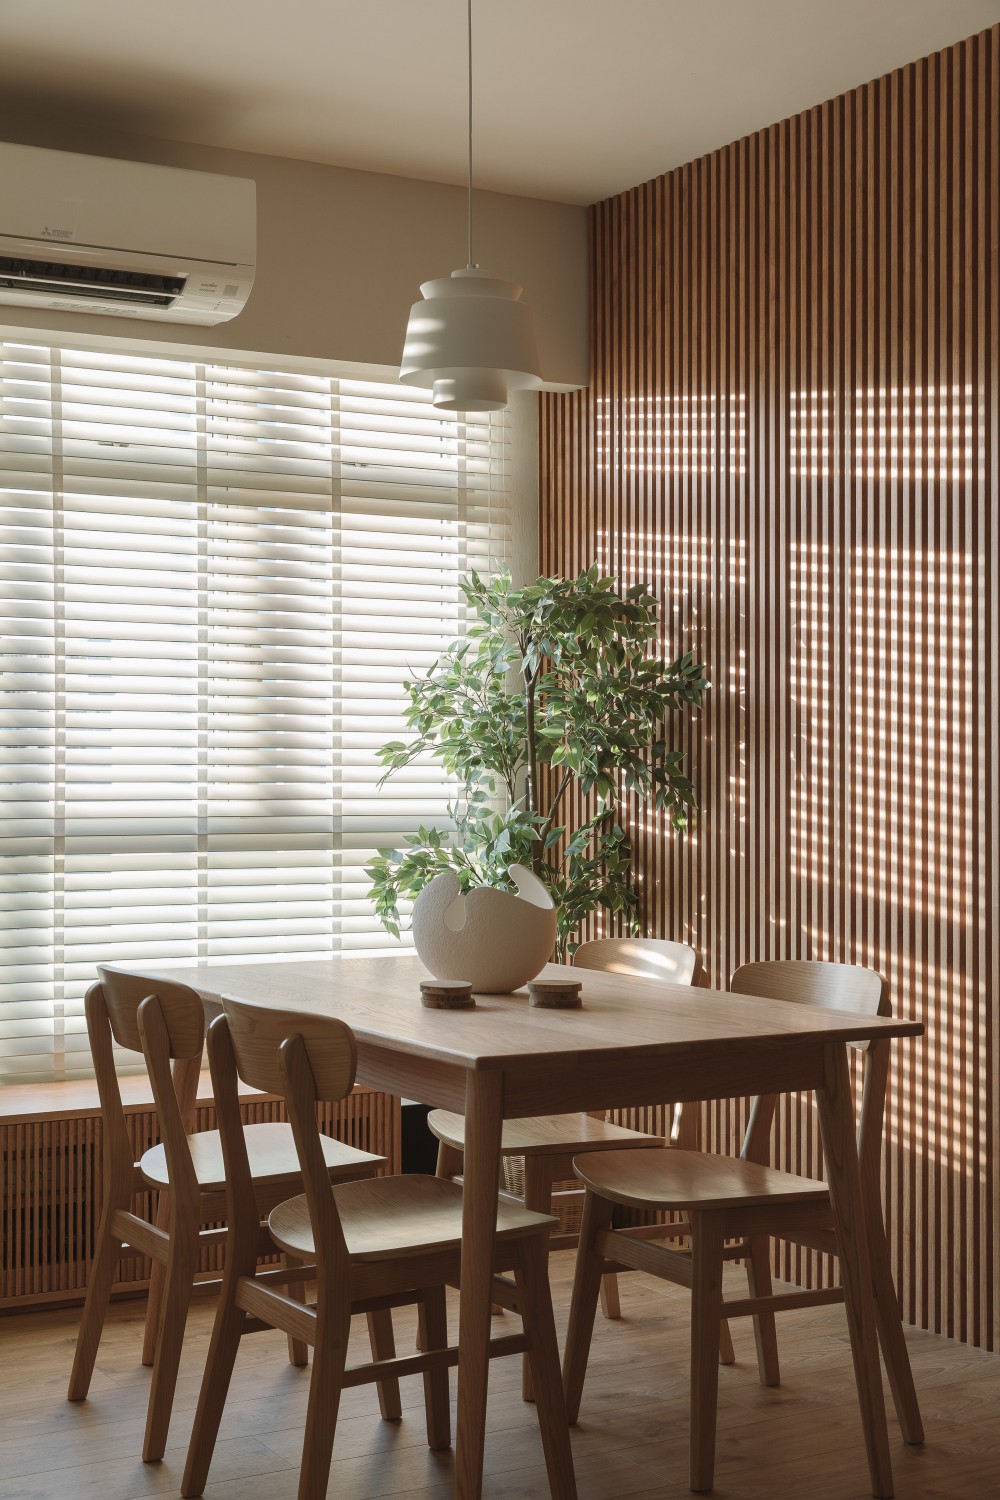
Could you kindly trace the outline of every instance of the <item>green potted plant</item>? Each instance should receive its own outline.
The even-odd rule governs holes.
[[[473,621],[465,638],[449,646],[427,672],[409,683],[405,717],[413,737],[388,744],[379,752],[387,777],[429,755],[456,778],[461,788],[451,808],[452,828],[422,827],[399,850],[381,849],[367,868],[377,914],[388,931],[399,936],[399,901],[413,899],[436,874],[453,869],[464,892],[481,885],[511,890],[508,866],[524,864],[547,886],[558,909],[558,956],[564,960],[575,950],[580,927],[601,906],[633,933],[639,928],[639,901],[633,870],[631,839],[621,817],[621,801],[631,794],[668,812],[673,828],[684,829],[696,800],[682,752],[669,744],[668,719],[701,703],[708,685],[703,668],[688,651],[671,664],[654,654],[659,632],[657,599],[643,584],[622,592],[594,566],[571,580],[544,578],[517,590],[506,571],[487,582],[474,573],[462,585]]]

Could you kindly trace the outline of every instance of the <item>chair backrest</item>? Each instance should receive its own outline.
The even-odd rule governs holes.
[[[200,1058],[205,1038],[204,1010],[199,995],[189,987],[117,971],[99,964],[100,982],[92,986],[86,996],[86,1018],[102,1110],[106,1169],[121,1189],[134,1164],[114,1061],[113,1044],[143,1054],[148,1072],[172,1190],[190,1199],[197,1194],[197,1184],[186,1140],[186,1131],[171,1071],[171,1062]]]
[[[732,993],[779,999],[868,1016],[889,1016],[891,1011],[886,980],[875,970],[859,965],[814,960],[774,960],[749,963],[737,969],[733,975],[730,987]],[[864,1051],[868,1047],[867,1041],[850,1044]]]
[[[160,1000],[166,1031],[166,1042],[169,1059],[186,1060],[202,1055],[205,1039],[205,1021],[202,1001],[194,990],[184,985],[129,973],[123,973],[105,965],[97,965],[114,1041],[123,1049],[142,1052],[143,1048],[138,1019],[139,1007],[148,996],[156,994]]]
[[[778,999],[867,1016],[891,1016],[887,982],[877,971],[860,965],[808,960],[775,960],[749,963],[734,971],[730,987],[732,993]],[[880,1158],[889,1052],[886,1042],[872,1049],[866,1040],[849,1044],[866,1055],[858,1145],[863,1167],[877,1165]],[[777,1098],[773,1095],[754,1099],[741,1154],[751,1160],[765,1160],[767,1143]]]
[[[590,941],[580,944],[573,957],[573,966],[641,978],[658,979],[668,983],[691,985],[698,968],[697,952],[685,943],[662,939],[635,937],[615,937]],[[612,1111],[611,1116],[617,1123],[649,1133],[662,1133],[676,1143],[692,1148],[697,1147],[697,1111],[672,1102],[659,1105]],[[606,1112],[597,1112],[602,1119]]]
[[[698,956],[694,949],[685,943],[662,939],[630,937],[616,937],[588,941],[581,944],[573,956],[573,966],[643,978],[658,979],[677,984],[691,984],[698,966]]]
[[[209,1027],[209,1057],[226,1169],[230,1221],[237,1236],[250,1238],[254,1196],[239,1105],[237,1079],[284,1099],[299,1161],[319,1258],[347,1264],[347,1251],[320,1144],[316,1105],[320,1101],[338,1101],[350,1092],[356,1075],[357,1051],[353,1033],[341,1020],[312,1013],[291,1011],[223,997],[224,1014]]]
[[[316,1099],[335,1102],[345,1097],[353,1088],[357,1064],[357,1050],[353,1033],[346,1024],[334,1018],[313,1013],[280,1009],[225,996],[222,1004],[228,1021],[238,1072],[245,1082],[266,1092],[285,1095],[287,1088],[286,1064],[282,1052],[283,1044],[291,1037],[301,1038],[309,1064]]]

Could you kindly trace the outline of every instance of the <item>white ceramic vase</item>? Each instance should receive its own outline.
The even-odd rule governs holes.
[[[476,888],[463,897],[457,876],[449,870],[438,875],[417,895],[412,914],[412,929],[418,956],[436,979],[460,979],[468,981],[474,992],[506,995],[534,978],[550,959],[555,945],[557,926],[555,906],[544,884],[527,868],[515,864],[508,870],[519,894],[488,888]]]

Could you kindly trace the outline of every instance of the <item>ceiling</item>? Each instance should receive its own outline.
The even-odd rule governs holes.
[[[165,6],[123,0],[0,0],[0,98],[7,116],[63,122],[446,182],[463,182],[466,168],[465,0],[172,0]],[[571,203],[588,203],[613,194],[1000,21],[1000,0],[473,0],[477,186]]]

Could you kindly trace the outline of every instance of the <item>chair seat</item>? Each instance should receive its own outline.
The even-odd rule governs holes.
[[[276,1122],[251,1125],[244,1127],[251,1173],[255,1183],[262,1185],[277,1184],[285,1180],[293,1182],[302,1177],[290,1125]],[[215,1130],[193,1133],[188,1140],[199,1187],[205,1193],[224,1192],[226,1183],[220,1133]],[[373,1169],[385,1164],[385,1158],[358,1150],[321,1134],[320,1139],[325,1163],[331,1171],[357,1169],[367,1164]],[[164,1147],[159,1145],[144,1153],[139,1164],[144,1179],[154,1188],[169,1187]]]
[[[384,1260],[457,1249],[461,1246],[463,1197],[461,1187],[447,1179],[408,1173],[403,1176],[369,1179],[335,1186],[333,1190],[349,1254],[354,1260]],[[313,1259],[316,1248],[305,1195],[300,1195],[273,1209],[268,1220],[271,1236],[281,1249],[305,1259]],[[554,1218],[523,1209],[518,1205],[499,1201],[496,1236],[501,1239],[546,1232],[557,1224]]]
[[[661,1146],[665,1144],[663,1137],[652,1136],[579,1113],[516,1119],[503,1122],[501,1153],[506,1156],[552,1155]],[[436,1137],[455,1149],[465,1150],[465,1120],[462,1115],[435,1109],[428,1117],[428,1126]]]
[[[774,1205],[796,1202],[821,1203],[830,1199],[826,1184],[738,1158],[674,1149],[641,1150],[588,1154],[574,1160],[574,1173],[587,1187],[606,1200],[627,1207],[660,1210],[706,1210],[736,1205],[741,1207]]]

